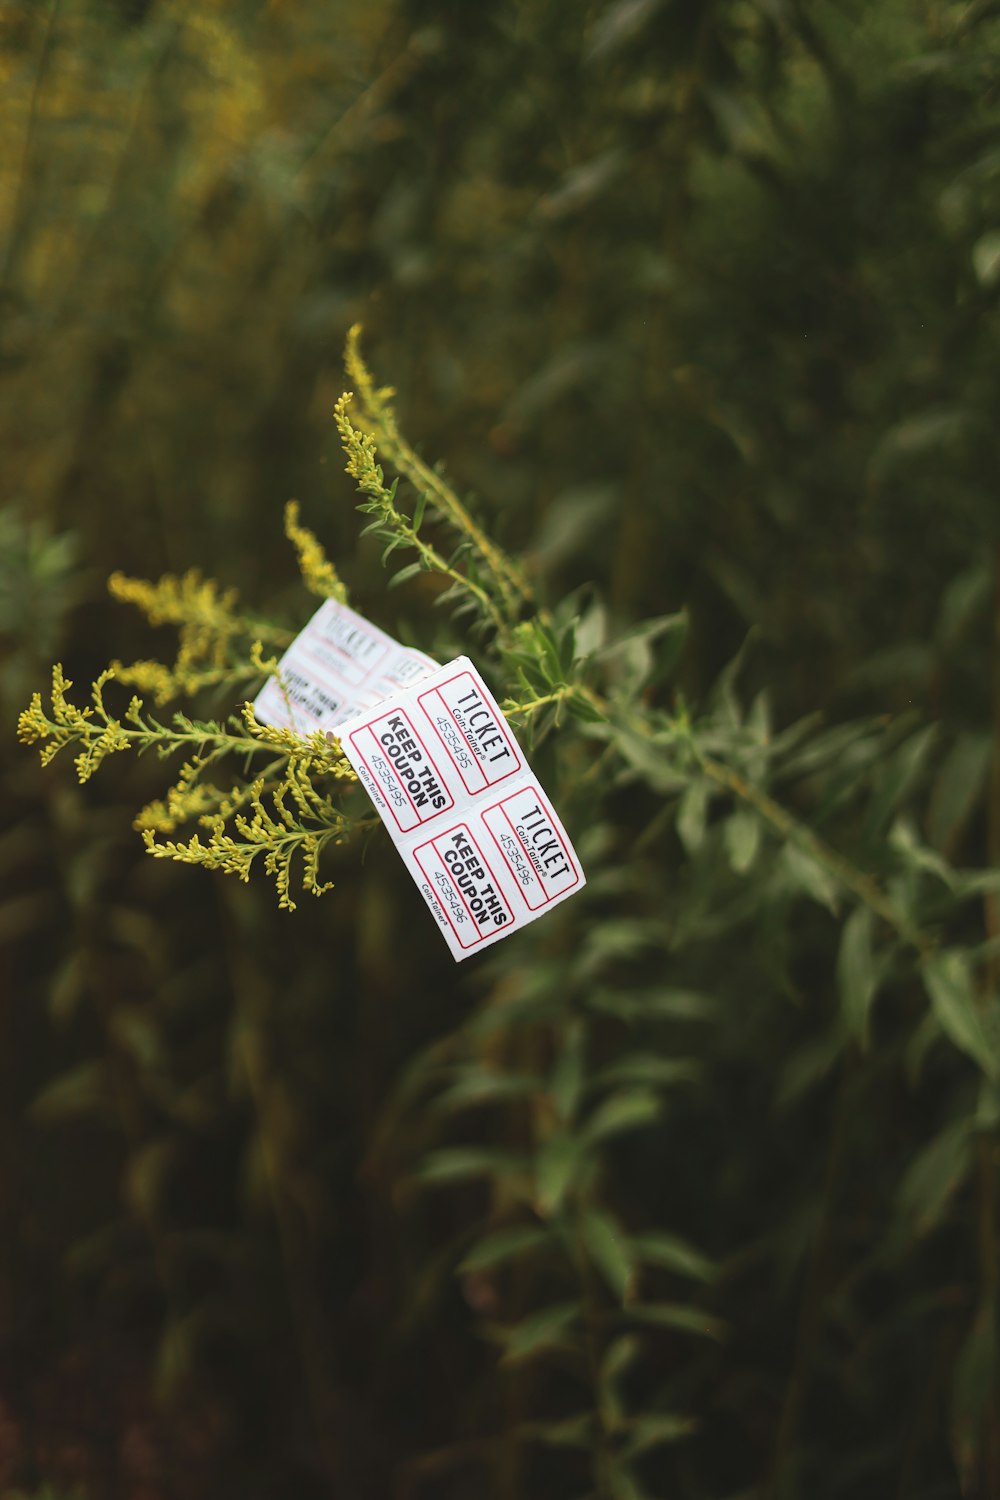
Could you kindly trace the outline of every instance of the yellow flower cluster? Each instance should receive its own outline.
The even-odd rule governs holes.
[[[297,501],[288,501],[284,514],[285,533],[296,549],[300,571],[306,588],[312,593],[323,598],[330,598],[343,603],[347,603],[347,590],[314,533],[299,523],[299,509]]]

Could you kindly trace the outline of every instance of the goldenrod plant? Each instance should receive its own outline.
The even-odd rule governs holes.
[[[878,720],[824,727],[813,718],[776,728],[765,692],[741,702],[739,657],[703,703],[688,703],[676,683],[688,622],[683,610],[621,629],[592,589],[552,602],[539,598],[529,570],[488,535],[439,467],[430,467],[399,432],[389,388],[376,387],[352,329],[345,359],[354,391],[338,400],[333,417],[367,522],[397,585],[418,579],[451,616],[436,632],[437,649],[472,653],[539,762],[591,875],[575,916],[565,908],[493,954],[483,971],[494,979],[484,1004],[412,1061],[370,1147],[371,1170],[400,1180],[403,1207],[425,1192],[479,1190],[444,1260],[497,1352],[499,1380],[537,1359],[554,1371],[535,1408],[523,1391],[478,1443],[478,1456],[500,1466],[502,1494],[518,1495],[534,1449],[550,1449],[592,1496],[654,1496],[658,1450],[688,1439],[722,1356],[694,1354],[668,1362],[669,1379],[657,1375],[663,1339],[725,1349],[727,1326],[718,1289],[735,1269],[709,1225],[706,1249],[672,1226],[668,1193],[616,1175],[620,1138],[675,1125],[664,1160],[683,1173],[685,1100],[704,1074],[699,1032],[727,1010],[752,1029],[758,991],[778,987],[799,1005],[806,986],[840,996],[823,1044],[792,1062],[777,1087],[780,1107],[843,1066],[829,1171],[851,1133],[852,1070],[891,1015],[912,1077],[948,1048],[963,1056],[963,1110],[905,1176],[898,1213],[933,1224],[956,1176],[970,1172],[977,1138],[1000,1118],[1000,1003],[991,982],[995,944],[981,925],[981,904],[1000,889],[997,871],[957,868],[924,840],[905,803],[933,748],[927,728]],[[294,909],[293,891],[328,892],[323,856],[377,824],[335,739],[261,725],[246,700],[277,667],[290,632],[238,610],[235,594],[191,573],[153,583],[113,576],[112,594],[180,633],[174,662],[113,663],[81,707],[57,665],[47,699],[37,692],[19,719],[19,736],[48,762],[67,748],[84,783],[111,757],[130,751],[183,760],[172,784],[134,819],[150,855],[249,879],[257,865],[274,878],[280,906]],[[284,519],[308,592],[345,601],[342,578],[291,504]],[[957,1368],[982,1397],[981,1347],[991,1292],[986,1284]],[[229,695],[233,710],[214,720],[166,705],[206,692]],[[791,1455],[801,1417],[803,1362],[782,1414],[780,1444]],[[797,972],[804,932],[829,955],[829,972],[805,978]],[[627,804],[644,826],[624,848],[615,808]],[[807,1298],[802,1315],[803,1340],[818,1313]],[[713,958],[723,942],[732,962],[721,976]],[[466,1461],[459,1442],[443,1466]],[[492,1121],[481,1138],[468,1116]],[[824,1219],[818,1255],[834,1230]]]

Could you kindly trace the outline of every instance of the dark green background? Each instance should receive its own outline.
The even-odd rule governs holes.
[[[330,421],[346,327],[360,318],[376,374],[396,385],[404,430],[477,501],[491,531],[529,565],[549,598],[592,584],[620,623],[688,606],[693,624],[679,685],[696,702],[752,629],[745,691],[768,685],[779,726],[805,713],[907,715],[941,722],[935,755],[904,801],[932,847],[961,864],[994,863],[1000,841],[998,728],[996,415],[1000,405],[1000,19],[993,4],[683,0],[361,0],[8,2],[0,10],[0,603],[4,826],[0,839],[0,1493],[102,1496],[569,1497],[587,1490],[585,1471],[544,1452],[510,1477],[486,1441],[547,1403],[546,1373],[499,1374],[475,1298],[500,1295],[454,1279],[450,1247],[483,1208],[475,1192],[418,1197],[407,1183],[415,1148],[388,1105],[413,1054],[536,966],[548,984],[613,903],[598,890],[575,919],[502,961],[455,970],[384,838],[337,856],[333,894],[279,915],[271,892],[145,860],[130,818],[162,784],[154,764],[114,762],[86,789],[12,742],[15,717],[57,656],[83,685],[111,658],[147,656],[170,645],[103,594],[111,570],[151,577],[196,566],[292,627],[311,609],[280,531],[283,502],[294,495],[371,619],[437,653],[462,643],[418,583],[392,594],[359,528]],[[698,979],[726,1002],[701,1050],[705,1076],[658,1134],[625,1137],[613,1159],[620,1185],[726,1267],[709,1303],[732,1331],[718,1350],[667,1340],[653,1373],[702,1425],[649,1468],[650,1493],[685,1500],[788,1494],[928,1500],[1000,1496],[996,1393],[997,1338],[987,1327],[970,1395],[955,1367],[978,1307],[995,1310],[996,1201],[947,1155],[949,1122],[969,1109],[973,1070],[953,1056],[916,1082],[902,1055],[907,1006],[885,1012],[870,1053],[831,1075],[823,1060],[831,1013],[831,938],[818,915],[801,919],[792,984],[761,999],[770,928],[751,914],[747,928],[711,946]],[[945,1141],[930,1171],[931,1221],[883,1213],[927,1142]],[[607,813],[627,854],[649,806],[623,792]],[[468,1126],[470,1140],[490,1136],[489,1112]]]

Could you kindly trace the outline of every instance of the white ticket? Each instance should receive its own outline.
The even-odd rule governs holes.
[[[253,704],[258,721],[304,734],[312,731],[333,729],[363,709],[373,707],[394,692],[435,670],[438,664],[417,650],[404,647],[345,605],[329,599],[322,604],[281,658],[276,676],[269,679]]]
[[[434,916],[456,960],[464,959],[537,918],[584,885],[585,877],[570,840],[533,775],[496,702],[472,663],[462,656],[406,687],[397,687],[377,707],[367,709],[338,728],[342,749],[362,782]]]

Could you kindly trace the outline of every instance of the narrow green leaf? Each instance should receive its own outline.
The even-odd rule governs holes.
[[[556,1421],[548,1422],[537,1421],[524,1423],[515,1429],[515,1436],[528,1442],[533,1441],[549,1446],[589,1449],[594,1441],[595,1414],[588,1411]]]
[[[848,918],[843,928],[837,963],[837,972],[842,1011],[850,1033],[866,1049],[869,1041],[871,1005],[877,988],[876,966],[872,948],[873,918],[870,908],[859,904]]]
[[[674,1273],[702,1281],[710,1281],[718,1272],[714,1262],[682,1238],[665,1232],[654,1231],[633,1237],[630,1250],[641,1264],[660,1267]]]
[[[605,1139],[613,1135],[648,1125],[659,1117],[662,1107],[660,1096],[651,1089],[636,1089],[615,1092],[595,1109],[585,1123],[585,1137],[592,1142]]]
[[[396,588],[424,571],[422,563],[415,562],[406,565],[395,573],[388,581],[388,588]]]
[[[453,1085],[438,1096],[431,1106],[436,1111],[449,1112],[480,1105],[531,1095],[539,1089],[540,1081],[531,1075],[508,1074],[476,1066],[462,1070]]]
[[[923,978],[934,1011],[944,1032],[958,1048],[974,1059],[990,1078],[997,1078],[997,1057],[984,1026],[965,958],[958,950],[947,950],[934,955],[923,964]]]
[[[927,1234],[939,1223],[951,1199],[967,1178],[973,1163],[973,1129],[971,1120],[961,1119],[947,1126],[913,1159],[900,1183],[897,1198],[897,1208],[910,1227],[910,1233]]]
[[[648,1500],[647,1494],[640,1486],[635,1477],[625,1466],[623,1461],[615,1460],[609,1467],[609,1473],[612,1500]]]
[[[634,1262],[628,1239],[620,1225],[609,1215],[599,1210],[589,1210],[583,1217],[581,1226],[584,1240],[590,1258],[604,1276],[613,1294],[622,1302],[626,1300],[634,1269]]]
[[[624,1450],[624,1457],[629,1460],[654,1447],[679,1441],[691,1435],[697,1428],[697,1422],[691,1417],[671,1413],[638,1417],[627,1425],[628,1440]]]
[[[599,1375],[601,1403],[608,1427],[616,1427],[625,1421],[625,1407],[622,1393],[619,1387],[620,1378],[641,1354],[643,1346],[642,1336],[632,1332],[618,1336],[610,1345],[601,1365]]]
[[[677,832],[689,855],[694,855],[704,842],[710,788],[706,780],[700,779],[690,784],[681,799],[677,815]]]
[[[422,523],[428,499],[428,493],[422,489],[418,494],[416,503],[413,514],[412,525],[414,532],[418,532]]]
[[[585,1160],[584,1143],[578,1136],[573,1136],[560,1132],[547,1139],[538,1156],[535,1177],[537,1211],[545,1217],[559,1209]]]
[[[596,1075],[593,1081],[599,1087],[611,1085],[642,1085],[665,1088],[681,1083],[696,1082],[703,1074],[702,1064],[693,1059],[658,1056],[652,1053],[632,1053],[623,1056]]]
[[[813,855],[796,845],[790,843],[785,845],[781,858],[786,878],[790,887],[803,893],[836,915],[838,911],[838,887],[835,880]]]
[[[565,1346],[570,1326],[577,1320],[580,1310],[579,1303],[575,1301],[555,1304],[527,1317],[504,1333],[505,1352],[503,1357],[505,1362],[528,1358],[554,1346]]]
[[[516,1177],[524,1172],[526,1164],[524,1158],[502,1151],[471,1147],[443,1148],[429,1154],[417,1170],[416,1177],[425,1183],[444,1183],[461,1181],[486,1176],[500,1179]]]
[[[1000,1383],[1000,1350],[997,1333],[997,1309],[994,1297],[988,1294],[983,1298],[956,1362],[953,1381],[951,1405],[951,1436],[959,1472],[971,1472],[980,1444],[984,1421],[996,1410],[997,1388]]]
[[[760,820],[752,810],[740,808],[726,820],[724,835],[726,850],[731,868],[738,874],[745,874],[751,867],[756,857],[760,841]]]
[[[540,1248],[549,1241],[550,1233],[546,1228],[539,1226],[522,1226],[498,1230],[490,1234],[476,1244],[463,1258],[458,1268],[463,1273],[479,1272],[496,1267],[523,1254]]]
[[[111,1097],[107,1070],[103,1060],[83,1064],[53,1080],[32,1102],[30,1114],[36,1122],[48,1125],[87,1115],[102,1115],[111,1113]]]
[[[563,1123],[570,1121],[575,1115],[582,1092],[584,1079],[584,1028],[577,1022],[573,1022],[565,1030],[560,1051],[552,1071],[549,1083],[549,1091],[558,1119]]]
[[[726,1325],[716,1318],[691,1305],[666,1303],[632,1304],[627,1309],[629,1318],[648,1325],[672,1328],[721,1341],[725,1338],[727,1332]]]

